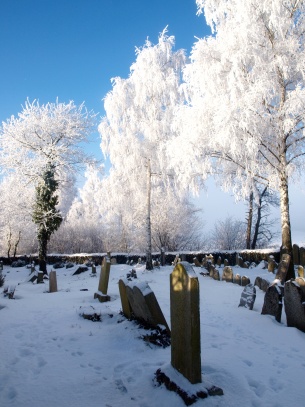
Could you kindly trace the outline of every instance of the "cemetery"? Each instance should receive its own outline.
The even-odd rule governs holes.
[[[40,276],[32,262],[29,267],[20,262],[18,267],[3,266],[1,273],[4,283],[1,288],[0,305],[2,332],[3,362],[7,372],[0,379],[8,385],[0,387],[0,405],[40,406],[45,403],[55,389],[59,390],[61,400],[58,405],[63,407],[67,401],[73,405],[107,406],[132,405],[165,406],[176,405],[232,406],[240,405],[245,398],[263,407],[272,401],[279,406],[292,395],[298,407],[303,399],[301,388],[302,367],[301,358],[305,332],[305,282],[299,265],[295,265],[296,278],[285,283],[285,275],[290,259],[286,254],[278,264],[273,255],[257,264],[240,260],[240,255],[235,256],[237,264],[229,265],[227,260],[210,254],[199,259],[193,256],[191,262],[181,261],[182,255],[176,255],[171,265],[161,266],[157,263],[153,271],[146,271],[144,262],[137,258],[134,264],[118,264],[109,252],[103,255],[102,265],[91,262],[82,265],[66,261],[48,265],[48,276]],[[35,380],[35,400],[24,382],[24,370],[29,380]],[[63,383],[58,383],[54,377],[59,374],[67,378],[67,384],[73,391],[68,391]],[[294,371],[287,378],[283,365]]]

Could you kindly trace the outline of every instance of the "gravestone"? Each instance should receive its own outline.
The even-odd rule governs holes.
[[[256,290],[253,284],[249,284],[247,285],[246,285],[241,295],[241,297],[239,307],[244,307],[249,309],[250,310],[254,309],[253,308],[256,297]]]
[[[178,263],[170,276],[170,299],[171,321],[172,338],[171,353],[171,362],[172,366],[193,384],[202,383],[201,372],[201,358],[200,335],[199,289],[199,284],[198,279],[190,264],[186,262]]]
[[[304,278],[304,267],[300,265],[299,265],[297,270],[298,274],[298,277]]]
[[[268,272],[274,273],[275,271],[275,261],[274,256],[270,255],[268,258]]]
[[[94,264],[92,264],[92,269],[91,273],[94,274],[96,274],[96,265]]]
[[[305,249],[304,247],[300,247],[299,252],[299,257],[300,255],[299,261],[300,265],[305,266]]]
[[[271,284],[270,281],[269,281],[265,279],[261,279],[261,287],[260,287],[262,291],[267,292],[268,288],[270,285]]]
[[[292,257],[288,254],[283,254],[280,262],[278,268],[275,278],[275,279],[280,281],[283,285],[285,282],[291,258]]]
[[[178,263],[179,261],[180,263],[180,259],[178,253],[175,257],[175,258],[172,264],[173,264],[174,268]]]
[[[198,259],[196,258],[198,257],[194,257],[193,260],[194,265],[197,267],[201,267],[201,265]]]
[[[37,278],[37,284],[44,283],[43,279],[44,275],[43,271],[38,271]]]
[[[260,276],[257,276],[255,280],[254,285],[258,287],[260,289],[261,289],[261,285],[262,279]]]
[[[219,266],[220,267],[222,263],[222,259],[220,255],[217,260],[217,266]]]
[[[238,274],[236,274],[233,279],[233,283],[236,284],[241,285],[241,276]]]
[[[49,274],[49,291],[50,293],[57,292],[57,282],[56,271],[51,270]]]
[[[287,324],[288,327],[295,327],[305,333],[305,280],[302,278],[298,278],[295,280],[290,280],[285,283],[284,290],[284,301]]]
[[[123,314],[129,319],[135,318],[138,321],[155,328],[160,325],[164,326],[169,336],[170,336],[170,330],[155,295],[149,286],[147,282],[130,283],[121,279],[119,282],[119,287]]]
[[[273,284],[269,286],[267,290],[264,298],[264,302],[261,314],[264,315],[271,315],[275,317],[276,321],[281,322],[282,304],[283,295],[282,288],[274,282]]]
[[[229,266],[229,262],[228,259],[224,259],[224,266]]]
[[[107,253],[103,260],[100,276],[98,290],[99,291],[94,294],[94,299],[97,299],[96,298],[101,302],[105,302],[110,301],[110,296],[107,295],[109,279],[111,263],[110,257],[110,253]]]
[[[293,259],[294,265],[300,265],[300,250],[298,245],[297,244],[293,244]]]
[[[217,281],[220,281],[220,275],[218,270],[212,265],[213,268],[212,271],[213,269],[212,274],[212,278]]]
[[[111,260],[111,265],[116,265],[117,264],[117,260],[116,257],[112,257]]]
[[[246,276],[242,276],[241,281],[241,285],[244,287],[248,285],[249,283],[250,285],[250,279]]]
[[[224,267],[222,275],[222,281],[231,282],[232,284],[233,280],[233,271],[231,267],[229,266],[225,266],[227,267]]]

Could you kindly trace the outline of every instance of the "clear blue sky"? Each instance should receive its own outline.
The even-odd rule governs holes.
[[[204,37],[208,32],[203,16],[196,16],[196,7],[195,0],[51,0],[0,0],[0,51],[1,59],[0,92],[0,122],[18,113],[26,99],[39,99],[40,103],[53,102],[58,98],[62,103],[73,99],[77,105],[84,101],[88,109],[103,114],[103,104],[101,100],[111,88],[110,78],[117,76],[128,77],[130,65],[135,61],[135,48],[143,45],[147,37],[155,44],[160,32],[168,25],[169,34],[176,36],[176,49],[183,48],[189,53],[196,37]]]
[[[168,34],[176,37],[176,49],[184,48],[189,54],[196,37],[203,37],[210,34],[203,15],[197,17],[195,0],[0,0],[0,53],[1,57],[0,80],[0,122],[4,121],[12,115],[17,115],[26,99],[39,99],[40,103],[54,102],[58,96],[60,102],[67,102],[72,99],[77,105],[84,101],[88,109],[103,115],[103,98],[111,88],[110,78],[117,76],[124,78],[128,77],[130,65],[135,61],[135,47],[142,47],[147,37],[155,44],[160,32],[168,25]],[[204,218],[208,220],[208,230],[216,219],[223,218],[232,213],[238,218],[243,219],[245,215],[245,207],[241,204],[236,206],[228,195],[210,186],[208,196],[204,195],[200,204],[204,209]],[[292,203],[292,219],[296,229],[305,230],[305,217],[301,216],[303,212],[304,192]],[[97,142],[90,148],[101,159],[98,133],[93,135]]]

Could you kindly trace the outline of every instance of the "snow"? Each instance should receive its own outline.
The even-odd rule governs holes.
[[[125,277],[131,266],[112,264],[108,291],[112,301],[101,304],[93,298],[98,286],[100,267],[95,277],[89,271],[73,276],[76,267],[69,269],[56,269],[58,292],[48,294],[48,283],[34,284],[28,282],[29,270],[25,268],[14,268],[4,267],[5,285],[16,285],[15,299],[9,299],[0,292],[0,358],[0,405],[4,407],[38,407],[45,406],[68,407],[113,407],[130,406],[153,407],[184,406],[182,399],[176,394],[153,384],[154,373],[160,368],[168,369],[170,362],[170,347],[163,349],[143,341],[140,336],[146,332],[120,314],[121,304],[118,285],[118,280]],[[213,407],[286,407],[290,405],[300,407],[304,405],[304,333],[294,328],[287,328],[284,311],[281,324],[270,316],[261,314],[265,294],[257,288],[256,300],[252,311],[238,306],[243,287],[205,277],[198,273],[204,269],[194,267],[200,286],[202,381],[221,387],[225,396],[217,396],[197,401],[195,406]],[[166,266],[148,273],[143,267],[137,269],[138,282],[147,282],[155,294],[166,319],[170,326],[170,297],[169,276],[174,267]],[[253,284],[257,275],[272,281],[274,276],[259,266],[245,271]],[[81,310],[93,308],[102,318],[102,322],[93,322],[80,317]],[[240,274],[244,269],[238,268]]]

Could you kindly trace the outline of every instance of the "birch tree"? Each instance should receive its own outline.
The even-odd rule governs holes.
[[[65,174],[74,172],[89,159],[84,153],[80,143],[86,142],[93,126],[95,114],[88,112],[83,104],[77,107],[72,100],[68,104],[62,103],[57,102],[39,106],[37,101],[32,102],[27,101],[18,117],[13,116],[2,124],[0,135],[0,161],[3,168],[7,173],[19,174],[36,188],[38,201],[45,180],[46,172],[51,169],[55,188],[53,192],[53,199],[66,178]],[[52,228],[48,232],[47,228],[41,235],[41,229],[38,225],[37,235],[41,247],[47,244],[41,240],[42,236],[48,236]],[[44,219],[44,225],[52,224],[47,221],[48,212],[52,219],[55,212],[51,211],[38,215],[40,219]],[[45,255],[47,248],[41,253],[40,264],[41,271],[45,271]]]
[[[121,183],[121,188],[127,188],[131,191],[135,191],[140,188],[146,190],[146,234],[147,238],[146,261],[146,269],[152,269],[151,208],[151,195],[154,184],[154,175],[170,179],[167,170],[167,160],[165,144],[172,132],[171,126],[174,107],[182,103],[184,97],[178,92],[181,76],[181,70],[185,62],[185,56],[182,50],[174,52],[174,37],[166,35],[165,29],[159,37],[158,44],[154,45],[148,40],[142,48],[136,49],[136,60],[130,68],[131,73],[127,79],[113,78],[113,90],[106,95],[104,103],[106,114],[99,127],[102,140],[101,147],[105,155],[109,155],[114,173]]]
[[[213,36],[197,40],[192,49],[191,62],[185,70],[184,78],[186,82],[189,104],[179,113],[184,115],[179,124],[184,128],[183,134],[188,136],[189,141],[204,151],[208,142],[216,168],[222,166],[222,173],[228,176],[223,180],[224,186],[232,187],[235,194],[249,195],[254,182],[261,182],[280,193],[281,222],[282,230],[282,250],[292,255],[292,248],[288,188],[289,182],[294,180],[304,168],[305,139],[304,134],[305,94],[304,80],[305,68],[304,38],[305,26],[304,0],[197,0],[198,12],[204,12],[207,23],[211,28]],[[286,278],[295,277],[292,268]]]

